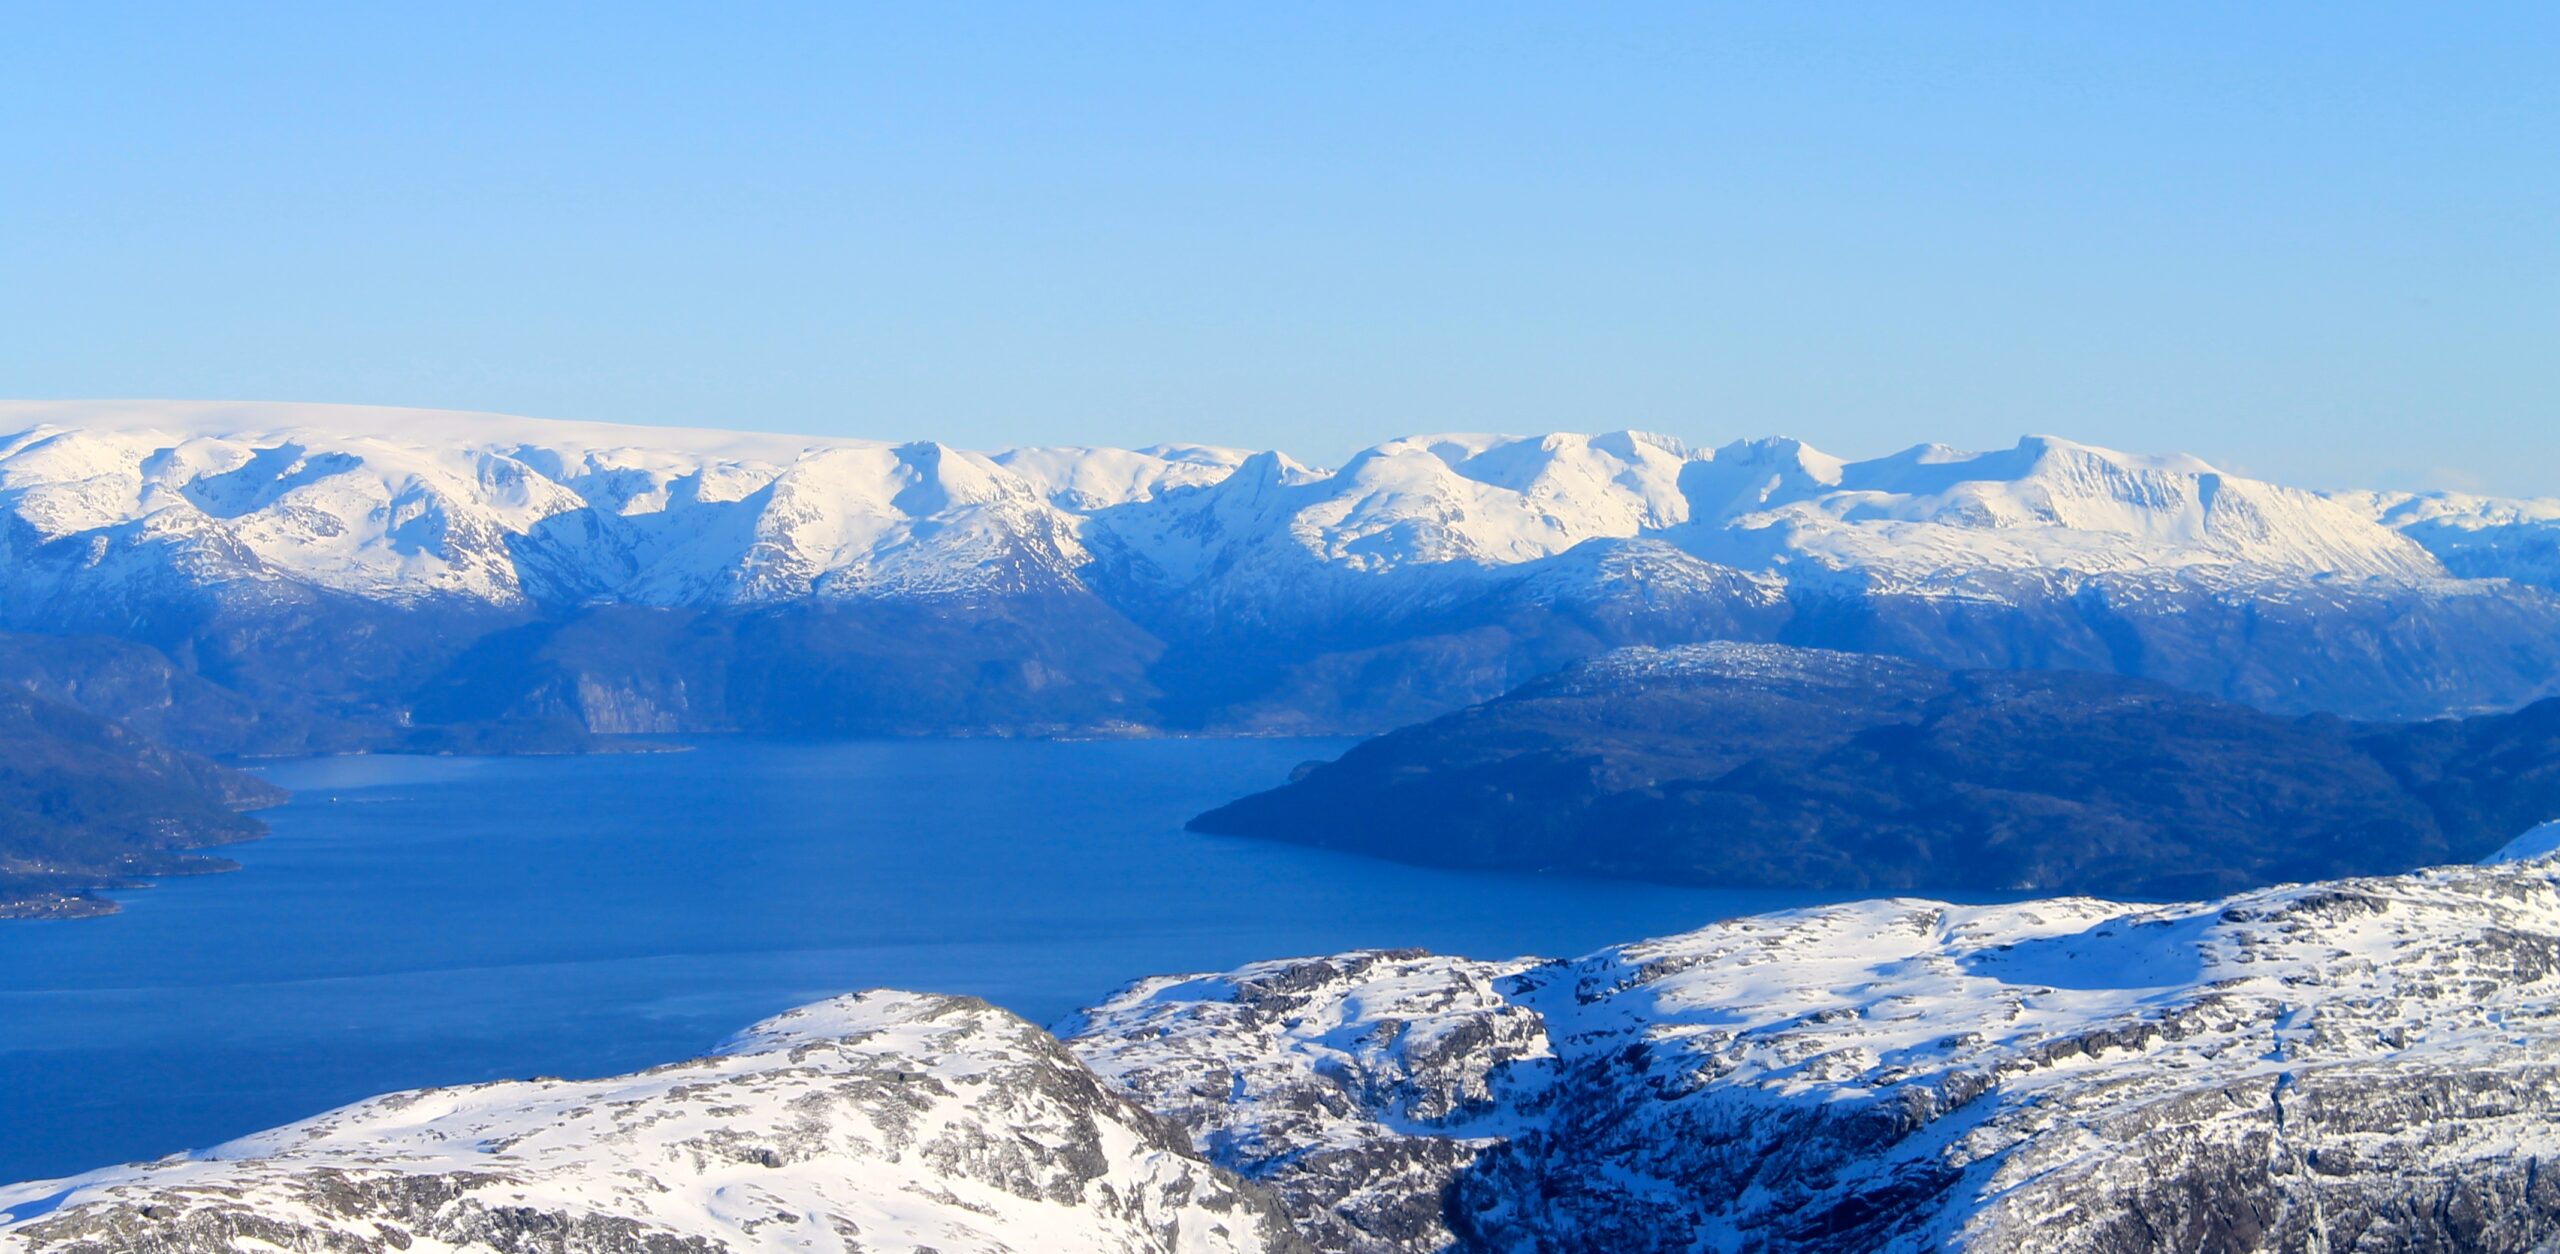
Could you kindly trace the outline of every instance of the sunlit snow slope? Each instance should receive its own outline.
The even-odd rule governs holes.
[[[2446,574],[2423,549],[2370,517],[2310,493],[2223,474],[2192,458],[2134,456],[2039,436],[1987,455],[1924,447],[1866,462],[1842,462],[1791,441],[1746,442],[1708,451],[1647,434],[1414,437],[1363,451],[1330,473],[1216,448],[957,450],[946,446],[636,427],[343,406],[87,402],[0,405],[0,507],[16,522],[21,555],[74,559],[12,563],[15,597],[156,578],[294,581],[371,598],[594,599],[677,605],[752,603],[816,596],[924,596],[1078,578],[1101,544],[1130,559],[1144,582],[1182,590],[1276,584],[1317,571],[1377,575],[1446,566],[1503,567],[1555,556],[1584,541],[1658,537],[1694,555],[1745,568],[1853,571],[1896,586],[1940,587],[1983,572],[2079,573],[2196,568],[2255,574],[2425,580]]]
[[[1279,454],[1193,445],[1005,450],[328,405],[89,401],[0,403],[0,630],[121,637],[321,729],[264,750],[380,743],[383,727],[549,723],[591,731],[1027,729],[1158,725],[1271,731],[1379,729],[1469,703],[1609,646],[1755,638],[1912,656],[1946,665],[2109,669],[2279,709],[2399,716],[2506,707],[2543,694],[2560,665],[2560,604],[2538,506],[2325,496],[2223,473],[2193,458],[2126,454],[2041,436],[1986,454],[1928,446],[1852,462],[1782,439],[1697,447],[1646,433],[1420,436],[1389,441],[1321,470]]]
[[[0,1190],[0,1247],[38,1251],[543,1251],[597,1254],[773,1250],[1216,1254],[1304,1249],[1268,1197],[1194,1156],[1182,1138],[1099,1083],[1044,1032],[974,1000],[875,992],[805,1007],[751,1029],[718,1056],[598,1081],[537,1080],[392,1094],[188,1157]]]

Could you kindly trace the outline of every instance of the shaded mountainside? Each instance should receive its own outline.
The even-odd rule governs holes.
[[[113,723],[13,688],[0,687],[0,916],[65,916],[109,912],[114,906],[92,895],[99,888],[131,885],[137,877],[225,870],[233,864],[190,850],[254,839],[266,829],[242,811],[283,801],[281,789],[190,754],[168,749]]]
[[[1853,462],[1780,438],[1701,448],[1649,433],[1422,436],[1383,442],[1326,471],[1271,453],[1188,445],[969,452],[937,444],[635,427],[371,407],[171,402],[0,402],[0,629],[141,645],[139,658],[91,657],[108,674],[158,664],[255,713],[229,724],[152,706],[156,690],[90,681],[52,658],[53,690],[196,751],[578,749],[615,732],[1374,732],[1465,706],[1608,648],[1734,638],[1881,653],[1944,666],[2108,670],[2281,712],[2404,718],[2511,708],[2560,691],[2560,597],[2546,561],[2548,512],[2532,504],[2322,495],[2227,474],[2193,458],[2124,453],[2041,436],[1980,454],[1929,446]]]
[[[2560,812],[2560,700],[2512,714],[2395,725],[2280,716],[2119,676],[2069,672],[1945,671],[1902,660],[1818,650],[1723,643],[1608,654],[1483,705],[1372,740],[1280,787],[1196,817],[1194,830],[1283,839],[1425,864],[1575,871],[1691,884],[1888,890],[2091,892],[2156,899],[2474,859]]]
[[[197,754],[253,758],[365,752],[566,753],[598,749],[597,733],[573,716],[530,702],[488,718],[418,719],[414,677],[445,665],[459,645],[492,630],[484,614],[456,623],[409,611],[342,605],[331,609],[164,631],[141,624],[142,637],[0,631],[0,686],[29,691],[127,727],[159,742]],[[357,652],[369,659],[358,673],[348,673],[343,662]]]
[[[247,697],[183,668],[152,647],[111,637],[0,633],[0,686],[21,690],[116,721],[157,741],[220,753],[282,752],[323,747],[330,733],[306,721],[279,725]]]
[[[36,1254],[287,1249],[693,1254],[785,1249],[892,1251],[1322,1251],[1328,1254],[1765,1251],[1983,1252],[2538,1250],[2560,1234],[2560,865],[2549,858],[2267,889],[2198,904],[2140,907],[2079,898],[1978,906],[1891,899],[1743,918],[1572,959],[1490,960],[1377,950],[1138,980],[1048,1033],[970,999],[874,991],[769,1019],[712,1057],[600,1080],[542,1079],[393,1094],[195,1154],[0,1189],[0,1243]]]
[[[1026,595],[956,607],[883,602],[799,605],[747,611],[702,611],[603,606],[524,623],[480,637],[416,690],[412,714],[422,725],[608,733],[760,731],[807,735],[1022,734],[1111,731],[1145,724],[1156,692],[1146,671],[1159,646],[1125,619],[1088,599]]]

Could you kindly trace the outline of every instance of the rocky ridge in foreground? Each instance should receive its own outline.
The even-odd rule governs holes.
[[[754,1250],[1244,1254],[1306,1250],[1267,1194],[1192,1156],[1181,1134],[1110,1091],[1045,1032],[977,1000],[875,991],[802,1007],[752,1028],[716,1056],[598,1081],[534,1080],[392,1094],[187,1157],[0,1190],[0,1248],[62,1254],[260,1250],[651,1254]]]
[[[2540,862],[2268,889],[2203,904],[2136,908],[2083,898],[1976,907],[1893,899],[1741,919],[1572,961],[1480,963],[1413,953],[1369,953],[1136,983],[1076,1023],[1072,1044],[1088,1062],[1192,1129],[1212,1157],[1279,1191],[1327,1248],[1375,1253],[1425,1250],[1962,1249],[2002,1251],[2536,1249],[2560,1237],[2560,1185],[2545,1168],[2560,1151],[2560,865]],[[1439,1202],[1435,1211],[1377,1196],[1375,1182]]]
[[[885,992],[836,1000],[774,1019],[719,1057],[609,1081],[502,1084],[386,1097],[193,1157],[0,1190],[0,1241],[36,1251],[239,1249],[251,1238],[292,1249],[709,1250],[1289,1249],[1381,1254],[1444,1250],[2530,1250],[2560,1237],[2560,952],[2560,860],[2543,859],[2260,890],[2201,904],[2135,907],[2082,898],[1972,907],[1903,898],[1756,916],[1568,960],[1479,960],[1375,950],[1135,982],[1048,1036],[975,1002]]]

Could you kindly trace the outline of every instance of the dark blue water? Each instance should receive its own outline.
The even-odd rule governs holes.
[[[511,1076],[608,1074],[693,1055],[763,1015],[844,990],[883,985],[980,994],[1046,1023],[1135,976],[1364,946],[1415,945],[1481,956],[1573,953],[1819,896],[1683,890],[1567,878],[1439,872],[1179,829],[1191,813],[1278,781],[1300,760],[1339,753],[1341,741],[931,742],[787,743],[718,739],[687,753],[542,759],[338,758],[279,764],[264,772],[297,793],[267,840],[231,851],[246,869],[124,894],[124,913],[99,920],[0,923],[0,1181],[45,1177],[202,1146],[386,1090]]]

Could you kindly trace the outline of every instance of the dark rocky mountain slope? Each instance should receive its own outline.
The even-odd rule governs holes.
[[[139,877],[230,869],[233,864],[192,850],[257,838],[266,828],[241,811],[282,801],[284,793],[256,778],[163,746],[123,727],[14,688],[0,688],[0,916],[68,916],[109,912],[115,907],[94,895],[101,888],[129,885]]]
[[[1897,659],[1776,646],[1724,643],[1611,653],[1477,707],[1378,738],[1273,790],[1199,816],[1195,830],[1278,838],[1429,864],[1565,870],[1697,884],[1894,890],[2083,892],[2162,898],[2472,859],[2560,812],[2560,700],[2510,714],[2408,724],[2359,724],[2325,716],[2289,718],[2120,676],[2072,672],[1948,671]]]

